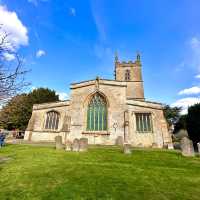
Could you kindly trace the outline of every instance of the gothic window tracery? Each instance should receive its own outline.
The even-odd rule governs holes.
[[[60,116],[58,112],[54,111],[49,111],[51,112],[48,112],[46,116],[45,129],[56,130],[58,129],[59,120]]]
[[[107,105],[104,97],[103,97],[98,93],[96,93],[92,98],[89,103],[88,105],[87,114],[87,130],[90,131],[103,131],[107,130]]]

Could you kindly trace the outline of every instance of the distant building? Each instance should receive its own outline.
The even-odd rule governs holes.
[[[138,54],[135,62],[119,62],[117,55],[115,58],[115,80],[110,80],[98,78],[91,80],[71,84],[71,96],[69,100],[60,102],[41,104],[34,105],[32,115],[25,134],[25,140],[34,141],[54,141],[55,136],[61,135],[64,141],[72,141],[76,138],[87,137],[90,144],[114,144],[120,135],[126,143],[130,143],[134,146],[142,146],[146,147],[157,146],[161,148],[171,143],[171,137],[167,128],[167,123],[163,114],[163,108],[161,104],[144,100],[144,93],[141,66],[140,55]]]

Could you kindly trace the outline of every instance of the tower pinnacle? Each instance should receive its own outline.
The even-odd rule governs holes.
[[[118,62],[118,54],[116,50],[115,55],[115,62]]]
[[[139,63],[140,62],[141,56],[140,57],[140,53],[141,52],[137,51],[136,55],[136,59]]]

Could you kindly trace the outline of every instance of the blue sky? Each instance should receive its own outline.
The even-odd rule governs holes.
[[[185,108],[189,105],[200,101],[200,28],[199,24],[200,20],[200,0],[194,0],[86,0],[0,0],[0,23],[5,25],[5,29],[12,33],[10,37],[16,47],[25,58],[27,68],[33,70],[27,75],[27,79],[32,82],[32,87],[48,87],[57,91],[61,96],[66,98],[70,93],[69,87],[70,83],[84,80],[93,79],[98,75],[102,78],[113,79],[114,63],[114,52],[118,51],[120,60],[134,60],[136,56],[136,51],[140,51],[143,66],[143,75],[145,91],[145,95],[147,99],[178,106],[182,106]],[[8,56],[8,60],[12,60],[12,58]]]

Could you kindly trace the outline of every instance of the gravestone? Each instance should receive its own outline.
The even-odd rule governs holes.
[[[187,130],[183,129],[180,129],[175,135],[174,133],[175,138],[182,139],[184,137],[188,137],[188,133]]]
[[[79,151],[84,152],[82,151],[87,151],[88,149],[88,139],[86,138],[81,138],[79,141]]]
[[[72,143],[68,140],[67,139],[65,147],[65,151],[71,151],[72,149]]]
[[[145,146],[141,143],[140,143],[136,145],[138,146],[136,147],[142,148]]]
[[[153,144],[152,142],[152,148],[158,148],[158,144],[154,142]]]
[[[118,136],[116,139],[115,144],[119,146],[123,146],[124,141],[122,136]]]
[[[63,149],[62,138],[62,136],[56,136],[55,139],[55,143],[56,149]]]
[[[199,156],[200,154],[200,142],[198,142],[197,145],[198,151]]]
[[[189,138],[185,137],[184,136],[181,140],[180,145],[181,143],[181,147],[182,155],[185,156],[193,156],[195,155],[194,150],[193,144],[191,140]]]
[[[72,146],[72,151],[78,152],[79,150],[79,139],[75,138],[73,141]]]
[[[130,144],[125,143],[123,147],[123,150],[124,154],[131,154],[132,153],[131,146]]]
[[[167,146],[168,149],[170,150],[174,149],[173,143],[168,143]]]

